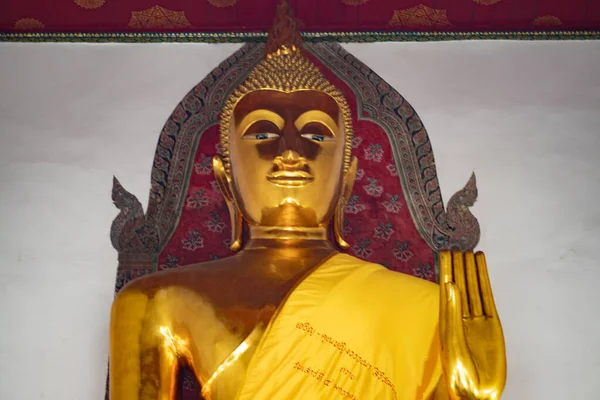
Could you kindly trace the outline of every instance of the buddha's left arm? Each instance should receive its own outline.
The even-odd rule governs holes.
[[[443,376],[436,388],[434,399],[498,400],[501,395],[506,381],[506,360],[504,338],[494,301],[487,270],[485,255],[481,252],[476,253],[456,251],[440,251],[440,316],[439,320]]]
[[[442,375],[439,380],[434,392],[432,395],[429,400],[450,400],[451,398],[449,394],[445,380],[445,377]]]

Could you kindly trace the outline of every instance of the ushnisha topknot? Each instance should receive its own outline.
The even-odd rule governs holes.
[[[297,22],[287,1],[283,0],[278,4],[276,15],[273,26],[269,32],[268,39],[265,49],[265,57],[251,72],[247,79],[228,97],[222,110],[220,122],[220,143],[222,160],[225,170],[230,172],[229,143],[230,127],[233,110],[242,97],[251,92],[262,90],[274,90],[286,93],[311,90],[323,92],[333,98],[338,105],[342,113],[346,135],[344,153],[344,173],[350,168],[351,156],[351,146],[353,134],[351,113],[350,108],[343,94],[327,80],[315,65],[305,56],[301,37],[297,29]]]

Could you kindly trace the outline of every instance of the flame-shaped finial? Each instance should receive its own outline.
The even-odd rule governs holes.
[[[298,23],[297,19],[294,17],[292,8],[287,0],[281,0],[277,6],[276,13],[272,26],[269,32],[264,55],[268,56],[278,52],[295,51],[303,48],[302,39],[297,27]]]
[[[228,174],[231,170],[229,147],[229,141],[233,111],[240,99],[251,92],[260,91],[277,91],[285,93],[291,93],[297,91],[319,91],[331,97],[338,105],[343,116],[345,133],[344,166],[344,173],[349,171],[351,160],[351,148],[353,132],[352,125],[352,115],[349,105],[341,91],[328,81],[318,68],[310,59],[309,52],[304,49],[301,36],[297,29],[298,21],[292,14],[292,10],[287,0],[283,0],[278,4],[273,25],[268,36],[264,59],[254,67],[244,82],[229,95],[222,110],[220,121],[220,145],[223,167]]]

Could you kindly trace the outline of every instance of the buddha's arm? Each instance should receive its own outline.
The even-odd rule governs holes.
[[[442,376],[438,382],[438,384],[437,384],[434,392],[430,399],[431,400],[450,400],[451,398],[449,394],[444,376]]]
[[[133,291],[129,292],[125,291],[118,296],[113,305],[111,317],[110,348],[110,400],[175,400],[177,370],[179,361],[175,353],[175,344],[168,341],[169,332],[161,332],[159,326],[151,326],[154,322],[149,310],[149,300],[147,296],[141,293]]]
[[[436,393],[437,399],[495,400],[500,398],[505,384],[506,376],[506,360],[504,340],[501,326],[496,309],[489,280],[485,256],[481,251],[477,253],[454,251],[440,251],[440,314],[439,323],[440,327],[441,355],[444,378],[440,380]]]
[[[499,399],[502,391],[502,387],[500,390],[493,390],[488,393],[484,394],[480,394],[472,393],[465,395],[461,396],[454,393],[450,390],[446,380],[445,376],[441,376],[441,377],[437,384],[434,392],[429,400],[494,400]]]

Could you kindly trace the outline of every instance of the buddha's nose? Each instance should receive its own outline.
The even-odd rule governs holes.
[[[299,155],[296,151],[287,149],[279,156],[275,157],[274,164],[281,170],[290,170],[288,171],[297,170],[301,170],[306,168],[307,162],[305,158]]]
[[[282,160],[287,163],[294,163],[299,159],[301,158],[299,154],[297,152],[288,149],[283,152],[281,156]]]

